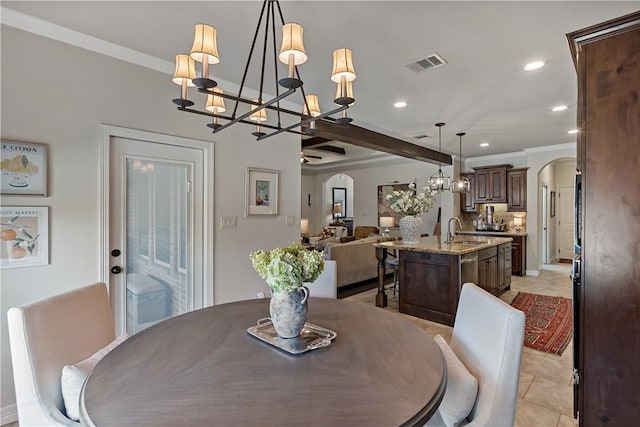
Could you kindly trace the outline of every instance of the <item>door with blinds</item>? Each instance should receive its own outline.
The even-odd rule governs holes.
[[[133,334],[170,317],[203,307],[205,288],[203,277],[204,215],[204,196],[202,182],[204,178],[204,150],[128,138],[110,137],[109,251],[110,289],[117,331]]]

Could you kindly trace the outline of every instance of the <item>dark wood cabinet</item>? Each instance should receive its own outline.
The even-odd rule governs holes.
[[[506,243],[508,244],[503,244],[498,247],[497,266],[497,293],[500,293],[510,288],[511,280],[511,262],[512,258],[511,247],[511,243]]]
[[[524,276],[526,273],[526,236],[510,236],[514,239],[511,245],[512,270],[512,274],[520,276]]]
[[[422,252],[417,252],[402,250],[400,254],[399,308],[399,312],[431,320],[443,324],[453,326],[459,297],[459,256]]]
[[[475,177],[475,203],[485,203],[487,202],[502,203],[507,201],[506,194],[506,167],[493,167],[489,168],[476,168]]]
[[[506,171],[507,183],[507,211],[514,212],[526,212],[527,169],[514,169]]]
[[[478,252],[478,286],[491,293],[496,294],[498,290],[498,245],[490,248],[482,250]]]
[[[640,192],[637,187],[640,180],[640,99],[640,11],[566,35],[573,54],[578,76],[578,165],[582,174],[581,207],[582,230],[581,266],[574,284],[574,314],[576,321],[574,325],[574,356],[578,418],[581,427],[638,425],[640,412],[640,355],[640,280],[638,266],[640,251]]]
[[[461,210],[465,212],[476,212],[475,193],[475,173],[464,173],[460,176],[466,177],[470,182],[470,189],[469,193],[461,193]]]

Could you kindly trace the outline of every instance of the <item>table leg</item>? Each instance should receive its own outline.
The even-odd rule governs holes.
[[[385,292],[384,286],[385,270],[385,262],[387,255],[387,249],[383,247],[376,247],[376,257],[378,261],[378,292],[376,296],[376,307],[387,307],[387,296]]]

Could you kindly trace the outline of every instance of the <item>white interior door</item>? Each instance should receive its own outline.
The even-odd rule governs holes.
[[[203,150],[173,145],[119,137],[110,137],[109,247],[110,287],[111,298],[117,331],[133,334],[164,319],[203,307],[205,291],[203,276],[204,218],[203,204],[204,157]]]
[[[558,226],[558,248],[560,249],[559,256],[564,259],[572,259],[574,255],[573,237],[574,217],[574,203],[573,205],[574,190],[574,186],[560,186],[558,194],[558,215],[559,219]]]

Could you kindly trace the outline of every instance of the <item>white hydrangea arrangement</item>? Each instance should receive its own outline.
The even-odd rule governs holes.
[[[293,243],[285,248],[276,248],[270,251],[259,250],[251,253],[250,257],[253,267],[263,279],[265,279],[272,293],[281,292],[290,292],[302,286],[304,282],[314,282],[324,269],[324,253],[313,250],[307,250],[299,243]]]
[[[429,211],[433,204],[435,198],[438,193],[437,190],[432,190],[427,186],[423,187],[423,192],[416,194],[416,183],[411,183],[408,190],[395,190],[386,196],[386,200],[389,202],[391,209],[405,216],[410,215],[415,216],[419,216]]]

